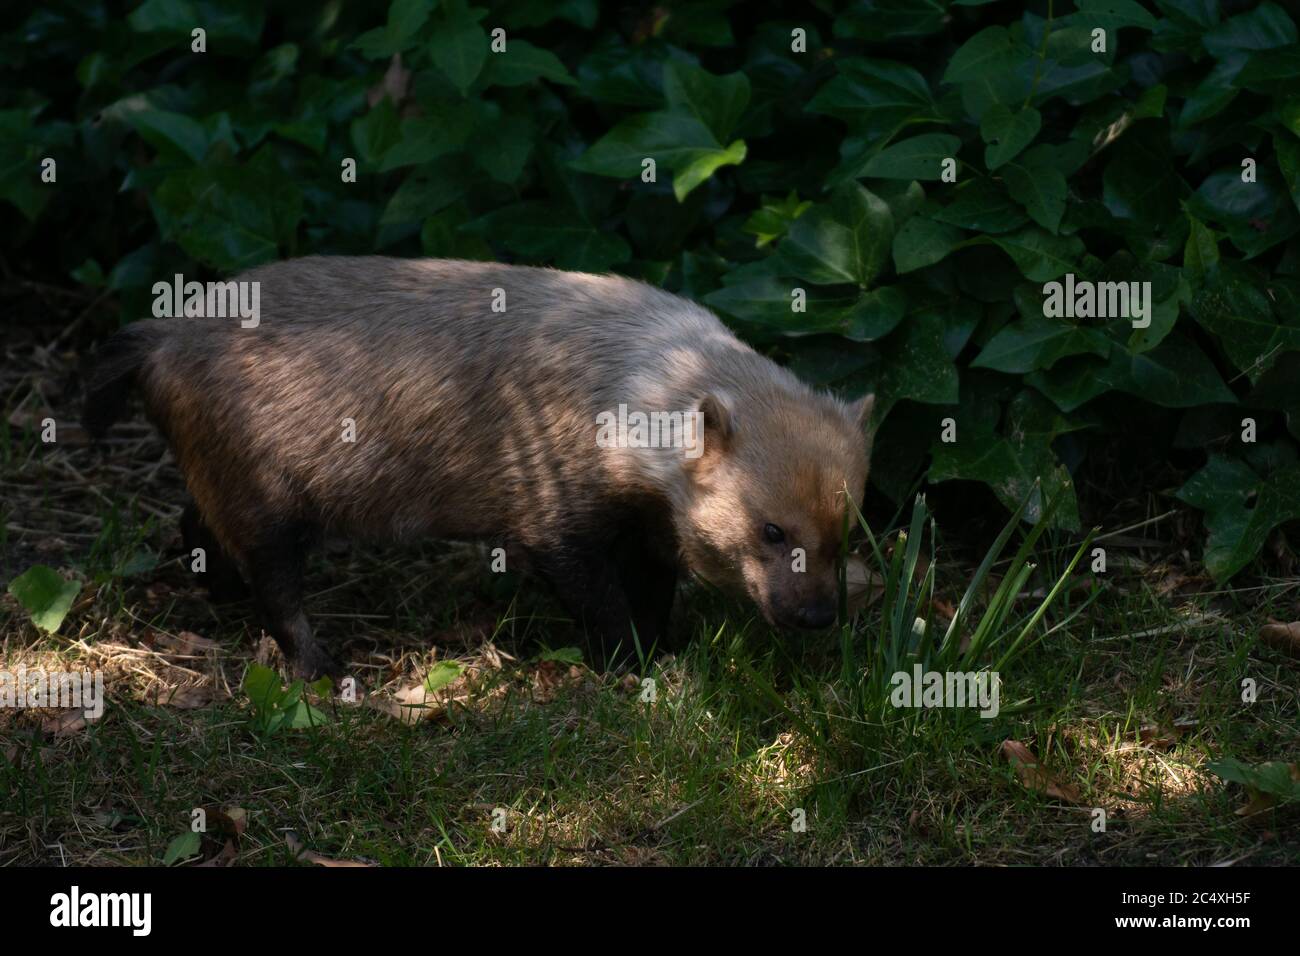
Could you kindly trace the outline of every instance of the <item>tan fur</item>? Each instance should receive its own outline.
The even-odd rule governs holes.
[[[629,279],[467,261],[313,257],[259,267],[236,278],[261,283],[261,325],[246,330],[234,319],[183,318],[149,321],[150,348],[139,374],[149,411],[169,438],[205,522],[238,562],[271,514],[367,538],[506,536],[531,548],[555,547],[565,536],[597,531],[609,502],[655,500],[672,516],[669,540],[689,569],[718,584],[744,590],[772,621],[783,619],[801,602],[830,595],[846,491],[860,499],[867,476],[867,451],[858,410],[813,390],[736,339],[710,312],[693,303]],[[708,395],[732,418],[726,435],[706,416],[705,455],[692,463],[677,449],[597,448],[595,416],[620,404],[647,411],[696,409]],[[765,522],[785,528],[788,548],[774,548],[761,538]],[[807,549],[808,573],[791,574],[789,548]],[[345,417],[356,422],[356,443],[340,440]],[[493,289],[505,290],[507,312],[492,312]]]

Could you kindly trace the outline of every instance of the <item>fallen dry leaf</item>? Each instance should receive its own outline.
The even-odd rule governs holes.
[[[1300,657],[1300,621],[1286,623],[1271,620],[1260,629],[1260,637],[1266,644],[1291,655]]]
[[[217,855],[196,865],[200,868],[222,868],[232,866],[237,857],[237,851],[232,841],[227,840],[222,848]]]
[[[351,860],[340,860],[324,856],[311,850],[305,848],[294,832],[290,831],[286,833],[286,843],[295,859],[327,867],[371,867],[375,864]]]
[[[1077,804],[1081,802],[1080,792],[1074,785],[1060,783],[1042,768],[1038,759],[1025,744],[1013,740],[1006,740],[1000,745],[1000,750],[1016,770],[1022,782],[1027,788],[1042,792],[1051,797]]]
[[[541,703],[550,703],[562,689],[574,687],[582,683],[583,675],[581,669],[573,665],[566,666],[560,661],[541,661],[531,675],[533,699]]]
[[[88,722],[82,711],[78,710],[60,710],[43,720],[41,724],[42,731],[57,737],[63,737],[72,735],[86,729]]]
[[[161,651],[173,656],[201,656],[210,651],[218,650],[221,645],[217,642],[189,631],[182,631],[178,634],[173,635],[157,632],[154,636],[154,646]]]
[[[247,826],[247,813],[245,809],[240,807],[231,807],[226,810],[226,815],[230,820],[234,826],[236,835],[242,835]]]
[[[956,609],[952,603],[941,598],[933,598],[930,603],[931,612],[936,615],[946,624],[950,624],[956,615]]]
[[[1171,725],[1164,725],[1154,724],[1145,726],[1139,729],[1138,736],[1140,741],[1156,749],[1168,750],[1180,739],[1184,732],[1199,725],[1199,721],[1194,719],[1178,719]]]
[[[884,583],[881,576],[872,571],[864,560],[856,556],[851,555],[846,558],[846,588],[849,612],[852,614],[873,604],[884,591]]]
[[[368,91],[367,96],[368,105],[373,109],[386,95],[390,98],[395,106],[401,106],[402,102],[405,97],[409,86],[411,71],[403,67],[401,53],[395,53],[392,58],[382,80]]]
[[[195,684],[191,683],[172,687],[160,684],[156,686],[153,696],[156,705],[185,710],[203,708],[216,701],[225,699],[229,696],[221,689],[211,684]]]

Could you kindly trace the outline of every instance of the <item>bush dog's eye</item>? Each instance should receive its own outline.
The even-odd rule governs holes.
[[[770,543],[777,544],[782,543],[785,539],[785,535],[782,529],[773,524],[769,523],[764,526],[763,532],[765,540]]]

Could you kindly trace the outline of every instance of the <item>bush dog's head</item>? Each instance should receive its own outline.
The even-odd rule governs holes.
[[[797,397],[780,388],[747,396],[742,404],[723,394],[708,393],[698,402],[703,421],[703,451],[688,467],[688,506],[677,518],[679,542],[688,567],[709,582],[748,594],[770,624],[788,628],[821,629],[835,622],[837,603],[837,566],[848,496],[861,503],[868,472],[869,443],[866,427],[873,408],[873,395],[848,406],[828,396],[810,394]]]

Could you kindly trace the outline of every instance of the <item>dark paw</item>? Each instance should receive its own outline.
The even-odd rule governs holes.
[[[288,664],[293,678],[313,682],[322,677],[330,677],[336,689],[345,673],[344,669],[334,658],[318,645],[313,645],[295,654]]]

